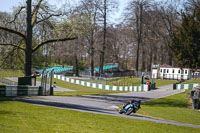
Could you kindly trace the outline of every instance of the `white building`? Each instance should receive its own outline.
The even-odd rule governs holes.
[[[200,69],[197,69],[197,70],[191,73],[191,77],[195,79],[196,79],[200,78]]]
[[[183,79],[185,80],[190,79],[190,69],[188,68],[171,67],[159,67],[155,68],[156,67],[152,68],[152,78],[156,78],[167,79],[172,79],[179,80]]]

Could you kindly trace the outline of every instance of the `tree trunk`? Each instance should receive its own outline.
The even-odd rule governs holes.
[[[99,60],[100,58],[99,63],[99,76],[101,76],[103,70],[102,63],[102,51],[100,51],[100,56]]]
[[[153,54],[153,63],[156,64],[157,64],[157,57],[158,59],[157,55],[157,51],[154,51]]]
[[[14,69],[14,53],[13,51],[10,55],[10,63],[11,67],[9,68]]]
[[[144,72],[146,68],[146,59],[144,45],[142,48],[142,67],[141,71]]]
[[[161,45],[160,50],[160,55],[158,55],[159,57],[159,64],[162,65],[163,65],[164,61],[164,54],[163,49],[163,45]]]
[[[150,72],[152,68],[153,55],[153,52],[151,48],[150,56],[148,60],[149,60],[148,64],[149,62],[148,68],[148,72]]]
[[[104,16],[103,20],[104,18],[104,29],[103,40],[103,44],[101,53],[100,58],[100,72],[99,70],[100,75],[104,73],[103,70],[105,54],[106,44],[106,40],[107,26],[107,21],[106,23],[107,15],[107,0],[104,0],[104,13],[103,18]]]
[[[171,66],[173,66],[173,54],[170,48],[168,53],[169,53],[168,57],[169,55],[168,64]]]
[[[74,54],[75,62],[75,72],[76,76],[79,76],[79,64],[77,56],[77,54]]]
[[[32,4],[32,0],[27,0],[27,19],[26,17],[27,21],[27,32],[26,43],[25,58],[25,76],[29,76],[31,75],[32,61],[32,24],[31,26],[32,18],[32,13],[31,15],[32,10],[31,8]]]
[[[136,21],[137,35],[137,49],[136,62],[135,66],[136,64],[136,76],[138,76],[138,72],[139,60],[139,55],[140,47],[142,40],[142,15],[143,11],[142,13],[143,9],[143,5],[138,5],[139,7],[138,13],[139,11],[138,15],[136,12]]]
[[[94,76],[94,58],[93,60],[94,56],[94,53],[92,52],[90,56],[90,60],[91,72],[91,76]]]
[[[90,62],[91,72],[90,76],[94,76],[94,45],[93,47],[94,44],[93,33],[92,31],[92,36],[90,44]]]
[[[136,71],[136,77],[137,75],[139,63],[139,54],[140,44],[140,40],[138,39],[137,45],[137,49],[136,60],[136,64],[135,62],[136,67],[135,65]]]
[[[48,49],[46,45],[45,47],[46,54],[45,57],[45,61],[46,59],[45,63],[45,67],[48,67]]]

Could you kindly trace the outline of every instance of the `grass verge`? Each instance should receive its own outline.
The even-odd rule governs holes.
[[[171,120],[179,122],[193,124],[200,125],[200,111],[193,110],[188,107],[190,106],[189,99],[190,91],[186,91],[186,92],[170,96],[163,98],[158,99],[149,101],[142,103],[141,107],[142,107],[137,113],[144,115],[145,114],[148,116],[150,116],[164,119],[169,120]]]
[[[124,77],[120,77],[122,78],[116,77],[118,78],[113,78],[109,80],[103,81],[91,80],[93,81],[87,81],[90,82],[102,84],[117,86],[140,86],[141,84],[141,78],[136,78]],[[164,86],[167,85],[179,82],[175,80],[167,80],[155,79],[156,87]]]
[[[199,83],[200,85],[200,79],[190,79],[192,80],[188,80],[180,84],[188,84]]]
[[[7,85],[7,84],[0,82],[0,85]]]
[[[172,84],[177,83],[179,82],[176,80],[167,80],[155,79],[156,86],[157,88],[163,86]]]
[[[104,94],[119,93],[128,93],[124,91],[110,91],[98,89],[84,86],[71,83],[57,79],[54,78],[53,80],[56,82],[57,86],[64,88],[71,89],[71,90],[75,90],[76,91],[66,92],[55,92],[54,95],[59,96],[73,96],[78,95],[76,96],[81,95],[95,95]]]
[[[9,99],[0,97],[0,128],[2,133],[40,133],[38,132],[47,133],[66,133],[64,132],[71,133],[125,133],[129,132],[150,133],[189,133],[187,132],[194,133],[199,133],[200,129],[196,128],[178,126],[165,124],[161,124],[152,122],[131,119],[112,116],[107,115],[103,115],[88,113],[56,108],[44,106],[40,106],[24,103],[12,101]]]
[[[5,69],[1,69],[0,72],[0,78],[11,77],[17,77],[24,76],[24,73],[20,70],[13,70]]]
[[[130,78],[126,77],[124,78],[112,78],[112,80],[101,81],[95,80],[81,80],[84,81],[94,83],[103,84],[115,86],[140,86],[141,84],[141,79],[139,78]],[[167,85],[179,82],[175,80],[167,80],[155,79],[156,85],[158,87]],[[71,78],[73,78],[72,76]]]
[[[93,95],[104,94],[121,93],[127,93],[127,91],[110,91],[98,89],[93,88],[80,85],[75,84],[60,80],[61,79],[55,79],[54,77],[53,82],[55,81],[57,85],[58,86],[63,88],[72,89],[70,90],[74,90],[76,91],[68,92],[55,92],[54,95],[61,96],[65,96],[63,95],[67,96],[82,95]],[[178,81],[170,80],[157,80],[155,81],[156,83],[156,87],[158,86],[162,86],[172,84],[177,82]],[[38,80],[39,81],[41,81],[40,77]]]

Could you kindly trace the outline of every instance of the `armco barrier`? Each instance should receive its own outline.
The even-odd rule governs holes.
[[[0,96],[38,96],[39,94],[39,87],[34,86],[30,86],[14,85],[0,85]]]
[[[148,91],[150,90],[148,85],[134,86],[113,86],[101,84],[94,83],[78,80],[77,80],[70,78],[60,75],[55,75],[54,73],[54,78],[62,80],[68,82],[80,85],[94,88],[106,90],[115,91],[136,91],[134,92],[143,91]]]
[[[190,90],[195,87],[199,85],[200,85],[200,84],[175,84],[173,88],[173,89],[180,90],[186,89]]]

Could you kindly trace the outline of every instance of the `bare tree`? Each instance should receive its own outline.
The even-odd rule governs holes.
[[[19,47],[19,42],[17,43],[18,45],[14,45],[17,47],[24,50],[25,52],[25,67],[24,65],[25,75],[27,76],[31,75],[32,61],[32,54],[42,46],[49,43],[61,41],[72,40],[76,39],[76,37],[74,36],[69,36],[61,38],[56,38],[40,41],[42,42],[38,42],[38,44],[33,47],[32,45],[33,35],[33,30],[36,25],[42,22],[47,21],[54,16],[58,16],[62,15],[60,13],[56,13],[48,14],[49,10],[45,10],[49,8],[41,8],[41,10],[44,9],[48,15],[44,17],[43,15],[39,13],[40,7],[42,7],[42,4],[43,0],[38,0],[32,11],[32,0],[27,0],[26,3],[26,5],[19,8],[19,9],[16,13],[13,20],[9,22],[13,23],[16,20],[18,15],[26,8],[26,31],[24,31],[25,33],[18,31],[6,26],[0,26],[0,30],[2,30],[11,33],[9,34],[14,34],[18,36],[23,40],[25,41],[25,48],[20,46]],[[5,45],[7,44],[3,44],[1,45]],[[12,43],[11,45],[13,45]]]
[[[150,3],[150,0],[133,0],[127,5],[129,5],[126,9],[125,18],[128,22],[131,27],[132,27],[131,29],[135,30],[137,43],[136,58],[135,64],[136,76],[139,69],[139,63],[140,49],[143,48],[143,33],[144,33],[143,29],[144,23],[143,18],[144,20],[144,15],[146,11],[149,7]],[[144,55],[144,51],[142,49],[142,56]],[[143,70],[144,68],[144,62],[142,62],[143,66]],[[143,58],[142,59],[143,61]]]
[[[105,51],[106,45],[106,41],[107,27],[107,0],[104,0],[104,4],[103,19],[104,23],[103,26],[104,24],[103,33],[103,39],[102,50],[100,50],[100,66],[99,71],[100,75],[103,74],[103,69],[104,61]]]
[[[82,26],[80,27],[80,31],[82,32],[84,37],[86,38],[87,42],[88,45],[86,45],[88,50],[90,66],[91,70],[90,69],[91,75],[92,76],[94,76],[94,65],[95,47],[95,38],[97,34],[97,32],[99,28],[98,24],[100,13],[99,6],[100,8],[100,1],[98,0],[92,0],[94,1],[88,0],[82,0],[80,4],[76,9],[77,14],[78,14],[82,21],[81,22]]]
[[[171,66],[173,66],[174,65],[173,54],[171,47],[171,43],[172,43],[171,39],[173,36],[173,34],[172,33],[176,26],[179,25],[180,21],[180,17],[178,11],[181,4],[181,1],[179,1],[171,3],[170,1],[165,1],[167,2],[157,3],[154,6],[154,11],[156,15],[157,16],[155,16],[158,22],[156,27],[160,27],[159,28],[155,28],[157,33],[157,35],[161,40],[163,42],[163,46],[161,43],[161,49],[162,55],[160,59],[161,59],[160,65],[161,64],[167,64]]]
[[[101,46],[103,46],[100,49],[100,63],[99,67],[100,65],[99,71],[100,75],[103,74],[103,69],[105,57],[105,52],[107,44],[107,29],[109,13],[113,12],[117,7],[118,5],[116,1],[108,0],[103,0],[102,5],[103,5],[102,8],[100,6],[100,10],[102,14],[103,22],[103,42]]]

